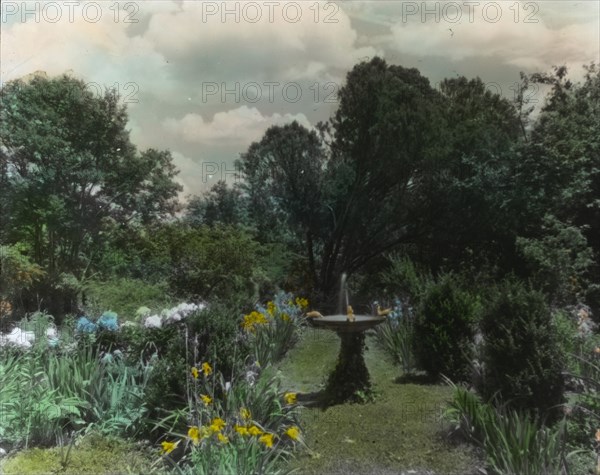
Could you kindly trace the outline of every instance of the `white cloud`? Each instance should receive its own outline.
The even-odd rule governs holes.
[[[46,71],[50,76],[59,75],[70,70],[75,76],[103,87],[118,87],[123,97],[127,96],[137,87],[137,94],[165,94],[174,90],[174,84],[164,67],[165,60],[149,41],[139,36],[128,36],[129,23],[123,23],[126,13],[120,12],[120,21],[115,21],[115,11],[110,9],[111,3],[101,3],[99,20],[95,22],[86,21],[82,15],[81,5],[73,10],[73,22],[69,17],[69,8],[61,2],[53,2],[60,6],[61,17],[55,22],[43,21],[35,22],[33,17],[24,23],[14,22],[7,26],[3,25],[1,50],[2,54],[1,77],[3,82],[23,76],[37,70]],[[135,85],[133,89],[127,85],[131,83]],[[88,10],[89,16],[94,11]],[[152,78],[151,84],[147,78]]]
[[[229,146],[236,145],[242,148],[247,148],[253,141],[259,140],[267,129],[272,126],[288,124],[295,120],[308,128],[312,127],[305,114],[281,114],[275,113],[269,116],[262,115],[259,110],[253,107],[244,106],[224,112],[219,112],[214,115],[211,121],[205,121],[201,115],[196,113],[188,114],[180,119],[169,118],[162,122],[165,130],[189,142],[211,145],[225,144]]]
[[[352,27],[348,15],[333,3],[319,2],[188,2],[183,3],[180,10],[160,13],[153,15],[144,37],[153,42],[157,50],[167,57],[183,58],[190,57],[199,65],[198,73],[208,79],[217,65],[219,70],[229,72],[231,80],[243,81],[247,80],[290,81],[312,77],[320,80],[327,69],[341,69],[346,71],[362,57],[376,55],[379,51],[371,46],[357,47],[357,33]],[[290,20],[299,14],[299,20],[295,22]],[[270,8],[269,3],[277,4]]]
[[[473,16],[471,22],[468,10],[462,9],[460,20],[455,23],[447,20],[457,17],[457,9],[444,9],[445,2],[435,2],[439,15],[431,14],[423,18],[420,10],[391,26],[392,39],[390,47],[404,54],[420,53],[424,56],[436,55],[458,61],[468,58],[495,57],[500,64],[513,65],[528,71],[548,71],[552,65],[569,64],[578,66],[596,59],[599,55],[597,6],[588,5],[595,2],[581,2],[590,15],[585,22],[579,17],[578,25],[555,21],[552,25],[547,24],[550,17],[555,19],[559,12],[554,12],[554,17],[549,10],[551,2],[530,2],[538,11],[526,7],[526,3],[520,5],[495,2],[501,8],[491,7],[493,2],[483,2],[472,10]],[[431,3],[431,12],[436,11]]]

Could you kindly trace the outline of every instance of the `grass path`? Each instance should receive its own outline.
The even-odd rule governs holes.
[[[372,337],[368,337],[365,358],[376,395],[375,401],[367,404],[344,404],[324,409],[304,408],[301,417],[307,443],[312,452],[300,455],[291,465],[302,475],[349,474],[409,474],[464,475],[475,474],[480,462],[470,446],[450,442],[444,437],[439,417],[451,393],[448,386],[398,383],[399,368],[392,365]],[[280,365],[284,387],[300,392],[314,392],[322,389],[328,374],[334,367],[339,347],[339,338],[332,332],[309,329],[299,343]]]

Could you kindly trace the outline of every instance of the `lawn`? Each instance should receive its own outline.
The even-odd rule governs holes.
[[[441,385],[400,382],[400,369],[390,363],[373,338],[368,336],[365,358],[373,384],[375,400],[364,404],[344,404],[322,409],[314,407],[304,409],[301,418],[309,450],[299,456],[292,464],[299,474],[383,474],[400,473],[460,475],[474,473],[482,464],[472,447],[450,441],[446,435],[445,427],[440,419],[445,403],[451,396],[450,388]],[[280,365],[284,386],[302,393],[313,393],[322,389],[328,374],[334,366],[340,341],[334,332],[308,329],[299,343]]]

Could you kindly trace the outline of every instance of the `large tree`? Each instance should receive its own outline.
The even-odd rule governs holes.
[[[247,217],[246,203],[242,196],[241,191],[237,188],[228,187],[224,180],[220,180],[201,196],[194,196],[190,198],[187,204],[185,215],[185,219],[190,225],[197,226],[205,225],[209,226],[222,225],[239,225],[246,224],[248,220]]]
[[[322,217],[325,210],[323,200],[323,177],[325,161],[325,152],[322,141],[315,131],[310,131],[296,122],[287,125],[271,127],[260,141],[252,144],[246,153],[241,156],[238,164],[246,179],[240,186],[246,198],[250,217],[257,227],[258,234],[265,240],[280,239],[286,241],[292,246],[303,250],[308,264],[309,274],[315,285],[317,277],[315,248],[322,234]]]
[[[387,64],[380,57],[358,65],[348,74],[346,84],[339,92],[339,107],[329,124],[332,136],[331,157],[327,168],[328,182],[325,192],[325,199],[333,214],[324,238],[320,275],[321,288],[328,294],[334,289],[341,272],[353,273],[375,258],[401,244],[418,240],[423,234],[430,220],[435,218],[435,210],[429,205],[432,189],[446,152],[446,125],[441,111],[441,96],[417,70]]]
[[[103,225],[109,221],[124,227],[133,222],[147,222],[172,214],[177,206],[177,193],[181,187],[173,181],[176,172],[170,152],[151,150],[139,153],[129,139],[126,109],[115,92],[109,90],[101,97],[94,97],[82,81],[66,76],[52,78],[36,76],[26,81],[11,81],[2,88],[2,101],[0,107],[0,142],[3,188],[1,202],[4,210],[8,211],[1,224],[4,229],[0,236],[9,242],[19,241],[28,245],[32,258],[46,270],[50,287],[56,287],[66,275],[81,280],[92,263],[102,237]]]
[[[429,263],[435,267],[442,264],[455,266],[473,258],[476,263],[502,256],[504,260],[514,245],[514,238],[522,208],[512,189],[515,167],[519,158],[515,147],[522,138],[519,116],[515,107],[511,102],[488,90],[479,78],[469,80],[463,77],[442,80],[440,90],[443,96],[445,106],[443,112],[448,122],[448,153],[445,159],[442,173],[438,175],[438,187],[434,195],[435,207],[440,211],[439,216],[432,224],[430,235],[420,243],[426,247]]]
[[[269,218],[272,226],[280,224],[274,219],[281,213],[288,219],[286,223],[305,244],[306,256],[315,288],[327,296],[334,291],[342,272],[353,273],[376,257],[402,243],[417,239],[430,216],[426,214],[428,195],[445,149],[443,117],[440,113],[441,97],[417,70],[388,65],[382,59],[377,59],[359,64],[348,74],[346,84],[339,92],[339,108],[331,121],[318,127],[319,133],[307,130],[297,124],[270,129],[260,142],[253,144],[241,160],[251,209],[262,219]]]

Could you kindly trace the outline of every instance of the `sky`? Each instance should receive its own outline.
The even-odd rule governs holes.
[[[513,99],[519,80],[519,73],[550,72],[553,65],[566,65],[573,80],[583,78],[583,64],[600,63],[600,2],[592,0],[564,1],[382,1],[192,1],[188,0],[24,2],[2,0],[0,84],[41,70],[51,76],[67,73],[84,80],[88,89],[99,96],[105,88],[116,88],[128,108],[131,139],[141,150],[152,147],[171,150],[184,190],[181,197],[205,191],[220,178],[231,184],[237,179],[233,163],[254,141],[258,141],[269,127],[297,121],[309,128],[332,116],[337,106],[337,93],[353,65],[379,55],[389,63],[416,68],[435,86],[444,78],[460,76],[480,77],[489,89]],[[527,96],[538,109],[545,93],[532,89]]]

